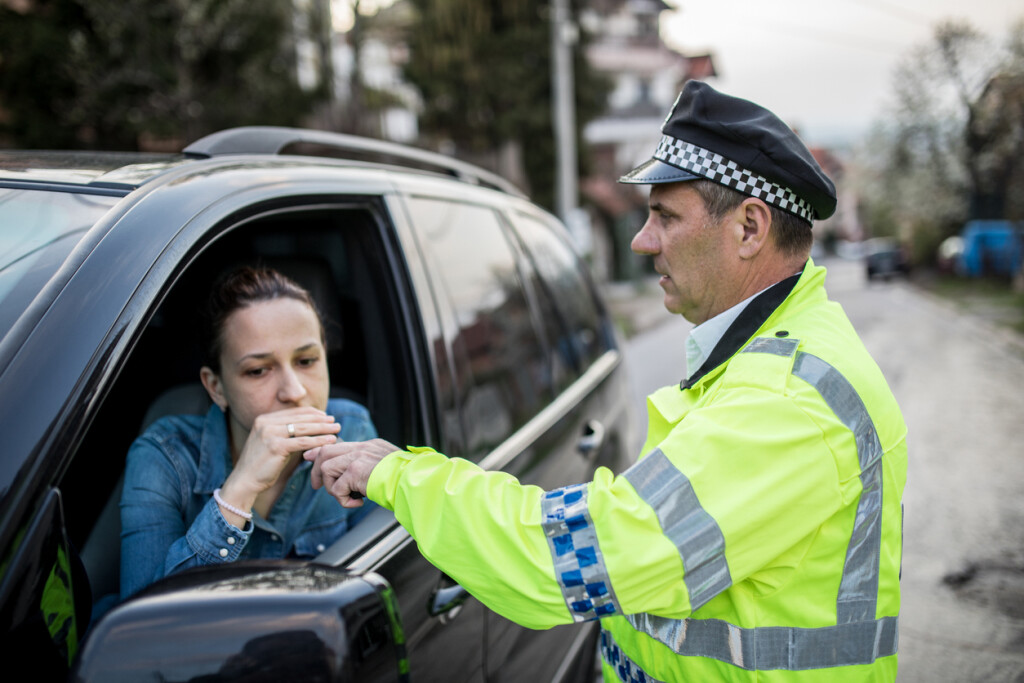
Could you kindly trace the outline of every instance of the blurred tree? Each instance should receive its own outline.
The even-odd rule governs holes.
[[[352,26],[345,32],[351,51],[352,64],[347,74],[345,89],[338,126],[341,131],[352,134],[377,136],[380,127],[375,125],[377,117],[369,116],[367,102],[369,90],[364,81],[363,50],[366,38],[367,24],[372,22],[372,17],[366,14],[361,0],[348,0],[352,17]]]
[[[886,121],[875,126],[865,146],[861,190],[865,223],[874,235],[895,236],[911,245],[916,262],[930,262],[940,241],[959,231],[969,217],[1009,217],[1013,178],[1019,179],[1024,161],[1021,111],[1024,106],[1024,88],[1020,87],[1024,64],[1024,20],[1016,24],[1004,49],[996,49],[990,40],[965,22],[946,22],[937,26],[931,43],[913,51],[894,73],[894,107]]]
[[[998,72],[988,80],[978,98],[971,104],[966,130],[966,143],[971,192],[969,217],[1024,220],[1024,18],[1015,25],[1008,44],[1007,59]]]
[[[67,122],[67,109],[75,98],[76,86],[66,58],[70,51],[70,34],[87,23],[84,9],[79,3],[68,0],[40,0],[36,2],[0,2],[0,139],[22,146],[59,148],[74,146],[76,142],[75,127]]]
[[[345,43],[336,56],[339,63],[337,71],[332,69],[333,86],[319,116],[314,119],[317,127],[366,137],[389,137],[384,118],[388,109],[416,109],[391,79],[390,69],[382,75],[380,67],[381,51],[389,52],[403,45],[410,30],[413,12],[408,3],[391,0],[335,0],[333,5],[343,32]]]
[[[454,146],[454,154],[516,178],[509,166],[520,158],[528,190],[536,202],[551,209],[554,201],[556,163],[552,115],[552,96],[549,3],[543,0],[411,0],[419,15],[409,37],[410,57],[405,69],[406,76],[420,91],[424,102],[419,125],[433,147]],[[583,35],[574,60],[578,138],[585,124],[604,110],[609,83],[591,69],[583,55],[587,37]]]
[[[267,0],[171,0],[155,3],[142,0],[25,0],[0,6],[0,109],[4,111],[3,130],[15,144],[33,147],[99,146],[122,149],[165,145],[175,148],[202,135],[224,127],[259,123],[288,125],[296,123],[310,110],[317,93],[305,93],[297,83],[291,4]]]

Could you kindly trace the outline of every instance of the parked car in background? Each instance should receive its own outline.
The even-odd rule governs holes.
[[[866,241],[863,246],[865,269],[866,276],[869,280],[879,277],[888,280],[895,276],[904,276],[909,275],[911,268],[909,258],[904,247],[895,240],[890,238],[873,238]]]
[[[499,177],[451,159],[405,147],[320,132],[278,128],[243,128],[216,133],[168,156],[0,151],[0,432],[0,643],[8,662],[29,662],[33,680],[126,681],[258,680],[381,681],[588,680],[599,633],[593,624],[532,632],[488,610],[425,560],[391,513],[378,508],[314,561],[242,562],[175,574],[117,605],[119,566],[119,488],[128,447],[145,426],[162,414],[206,412],[206,399],[198,380],[197,309],[218,273],[241,263],[259,263],[279,269],[310,290],[326,316],[332,393],[366,404],[382,437],[399,444],[429,445],[548,489],[588,480],[597,466],[627,467],[632,434],[622,356],[610,317],[563,226]]]
[[[955,274],[962,274],[963,268],[963,263],[962,259],[964,250],[964,241],[962,237],[958,235],[953,235],[943,240],[938,247],[936,255],[936,265],[940,273]]]

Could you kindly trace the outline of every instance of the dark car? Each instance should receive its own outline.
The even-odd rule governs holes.
[[[865,272],[868,279],[871,280],[877,277],[888,280],[895,276],[905,276],[910,274],[911,266],[904,247],[894,240],[887,238],[873,238],[865,242],[864,249]]]
[[[198,380],[197,307],[216,275],[237,264],[257,262],[280,269],[311,290],[327,318],[332,393],[366,404],[382,437],[399,444],[429,445],[548,489],[588,480],[597,466],[626,467],[631,440],[627,383],[611,320],[563,226],[500,178],[440,155],[346,136],[282,128],[246,128],[221,132],[192,144],[180,155],[148,157],[86,153],[0,152],[0,457],[0,642],[9,662],[26,662],[34,680],[114,681],[585,680],[592,674],[597,630],[592,624],[532,632],[491,612],[424,559],[391,513],[378,508],[313,561],[244,562],[179,572],[119,604],[119,493],[128,445],[161,414],[205,412],[207,402]]]

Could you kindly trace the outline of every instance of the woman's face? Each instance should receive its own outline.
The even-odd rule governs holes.
[[[204,382],[213,400],[229,415],[234,427],[249,432],[256,416],[288,408],[311,406],[325,411],[329,393],[329,376],[320,323],[314,311],[306,303],[287,297],[280,298],[255,303],[232,312],[225,321],[222,330],[221,370],[218,376],[207,368],[203,369]]]

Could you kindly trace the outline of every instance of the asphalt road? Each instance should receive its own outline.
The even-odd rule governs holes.
[[[827,284],[831,297],[840,302],[883,371],[902,408],[908,426],[909,470],[905,493],[903,591],[900,633],[900,683],[1024,681],[1024,421],[1024,340],[980,318],[960,312],[902,281],[867,283],[859,263],[835,259],[823,262],[829,270]],[[609,297],[615,310],[626,310],[642,331],[627,342],[626,361],[632,376],[640,439],[644,432],[643,395],[686,374],[684,343],[690,325],[678,317],[658,316],[662,292],[652,283],[642,291],[619,292]]]

